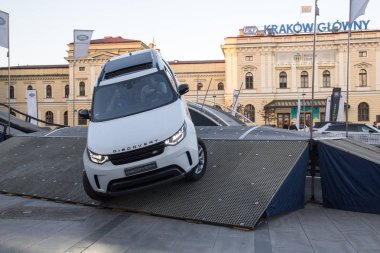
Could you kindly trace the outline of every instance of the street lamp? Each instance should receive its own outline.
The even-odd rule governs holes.
[[[214,93],[213,97],[214,101],[214,107],[215,105],[215,101],[216,95]]]

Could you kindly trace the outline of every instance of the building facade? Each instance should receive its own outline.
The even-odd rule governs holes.
[[[225,60],[193,61],[173,61],[169,62],[181,83],[188,83],[191,91],[186,95],[188,100],[196,101],[222,107],[232,107],[234,92],[239,91],[238,110],[258,125],[270,124],[281,127],[285,120],[294,122],[297,112],[297,103],[299,96],[302,103],[301,122],[312,117],[314,121],[320,121],[325,119],[326,98],[331,95],[333,88],[340,88],[345,93],[347,88],[347,32],[326,32],[317,34],[316,49],[316,64],[314,84],[314,108],[311,112],[312,84],[313,34],[265,35],[261,33],[246,36],[241,29],[239,35],[234,37],[227,37],[221,48],[224,54]],[[6,103],[10,95],[11,107],[26,113],[26,89],[36,89],[38,98],[38,117],[43,120],[66,125],[86,125],[87,122],[79,119],[76,112],[83,108],[90,108],[93,85],[104,63],[111,57],[143,49],[154,47],[154,44],[147,45],[138,40],[130,40],[119,37],[106,37],[103,39],[91,40],[88,58],[73,61],[73,43],[68,45],[67,65],[31,66],[11,67],[11,90],[7,92],[8,80],[7,68],[0,68],[0,103]],[[349,121],[370,123],[376,120],[376,115],[380,115],[380,53],[380,30],[371,31],[354,31],[351,38],[349,100]]]

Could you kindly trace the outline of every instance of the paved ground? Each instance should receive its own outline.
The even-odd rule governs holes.
[[[254,231],[245,231],[218,226],[190,223],[183,221],[96,208],[13,196],[0,195],[0,253],[17,253],[92,252],[124,252],[128,253],[147,252],[238,252],[281,253],[315,252],[328,253],[350,252],[371,253],[380,252],[380,215],[349,212],[322,208],[319,204],[307,204],[305,208],[296,212],[272,218],[268,221],[263,223]]]

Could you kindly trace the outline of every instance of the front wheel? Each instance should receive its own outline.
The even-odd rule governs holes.
[[[107,194],[96,192],[92,187],[88,179],[87,175],[85,171],[83,171],[83,177],[82,175],[83,181],[83,186],[86,193],[89,197],[95,200],[101,201],[103,202],[110,199],[111,197]]]
[[[199,155],[198,164],[194,167],[193,167],[189,173],[187,175],[186,179],[189,181],[196,181],[203,177],[204,173],[205,175],[207,164],[207,152],[206,147],[203,141],[199,138],[197,139],[198,143],[198,157]]]

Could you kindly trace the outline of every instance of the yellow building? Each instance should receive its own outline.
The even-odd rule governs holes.
[[[233,95],[235,90],[241,90],[238,102],[240,111],[259,125],[270,124],[281,127],[285,120],[294,121],[298,96],[302,98],[304,111],[300,117],[311,118],[310,102],[312,90],[312,66],[313,34],[275,34],[265,35],[261,30],[253,35],[245,35],[241,29],[238,36],[225,38],[225,43],[221,46],[225,60],[195,61],[173,61],[169,62],[181,83],[188,83],[191,91],[186,95],[188,100],[229,107],[233,104]],[[20,111],[26,112],[26,91],[29,87],[37,90],[38,102],[38,115],[40,119],[60,124],[82,125],[87,123],[78,119],[77,114],[73,114],[74,109],[90,108],[93,85],[104,63],[111,57],[155,46],[153,44],[147,45],[138,40],[130,40],[119,37],[104,37],[106,38],[91,41],[88,58],[73,61],[73,43],[68,45],[67,65],[31,66],[11,67],[11,106]],[[349,121],[370,123],[376,120],[376,115],[380,115],[380,106],[377,102],[380,98],[380,31],[366,31],[353,32],[351,40],[349,102]],[[317,34],[316,53],[315,101],[313,117],[315,121],[324,120],[326,98],[330,96],[334,87],[338,87],[346,92],[347,32],[325,32]],[[0,103],[7,103],[8,94],[7,90],[8,82],[7,68],[0,68]],[[0,106],[0,111],[5,108]]]

